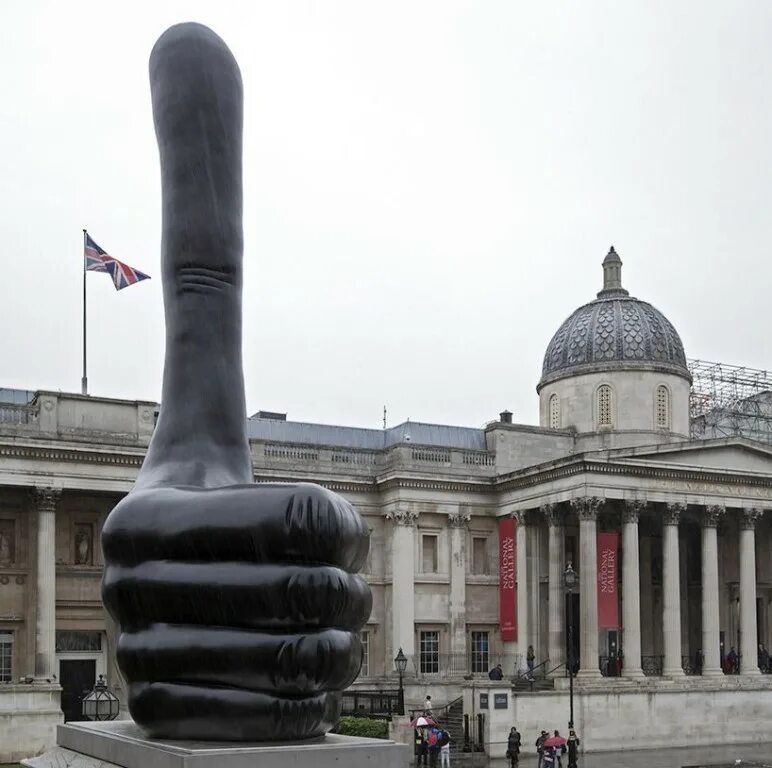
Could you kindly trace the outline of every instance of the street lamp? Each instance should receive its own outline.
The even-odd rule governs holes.
[[[574,667],[573,616],[573,602],[572,597],[574,588],[577,582],[577,574],[573,569],[570,561],[563,575],[564,586],[569,596],[567,637],[568,641],[568,661],[569,683],[570,707],[570,717],[568,725],[569,729],[573,729],[574,725],[573,681]]]
[[[407,666],[408,659],[404,654],[402,648],[400,647],[394,661],[396,669],[399,675],[399,690],[398,707],[400,716],[405,714],[404,703],[403,676]]]
[[[82,714],[88,719],[94,721],[101,721],[114,720],[119,715],[120,703],[118,699],[108,688],[103,676],[100,674],[93,690],[84,697],[82,701]]]

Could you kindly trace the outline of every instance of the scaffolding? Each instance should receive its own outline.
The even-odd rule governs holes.
[[[690,410],[691,436],[695,439],[706,439],[738,436],[761,442],[772,444],[772,374],[767,371],[738,366],[692,359],[688,361],[688,367],[693,379],[690,395]]]

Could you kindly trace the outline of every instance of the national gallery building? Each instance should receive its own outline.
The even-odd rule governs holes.
[[[742,420],[696,390],[679,335],[661,311],[622,288],[621,260],[612,247],[604,261],[602,290],[563,322],[548,345],[538,386],[539,425],[516,424],[507,410],[481,429],[409,422],[382,430],[292,422],[283,414],[259,412],[247,420],[256,481],[314,481],[342,494],[357,507],[373,533],[365,574],[373,593],[373,611],[362,635],[365,652],[358,688],[396,688],[395,657],[400,647],[409,660],[405,676],[407,707],[418,707],[428,692],[439,707],[470,689],[470,715],[483,705],[473,692],[489,684],[487,670],[501,662],[505,678],[496,690],[509,692],[507,719],[528,734],[539,725],[564,728],[567,717],[566,665],[570,656],[577,670],[575,723],[586,743],[601,750],[618,730],[639,727],[647,745],[754,739],[772,723],[772,676],[761,672],[772,631],[772,383],[759,371],[755,388],[733,402],[745,408]],[[56,718],[79,718],[81,696],[101,673],[120,697],[124,687],[114,663],[114,630],[100,602],[101,528],[109,511],[132,487],[154,428],[158,405],[56,392],[0,390],[0,715],[0,744],[43,745]],[[512,682],[527,666],[530,645],[534,670],[555,682],[544,691],[519,690]],[[564,575],[569,564],[578,577],[573,590],[565,590]],[[15,755],[7,746],[0,762]]]

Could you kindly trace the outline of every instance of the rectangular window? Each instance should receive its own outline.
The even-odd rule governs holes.
[[[489,633],[486,631],[473,631],[471,634],[471,648],[472,652],[471,663],[471,672],[477,674],[489,671]]]
[[[98,631],[82,631],[56,630],[55,635],[55,648],[56,652],[79,652],[83,651],[96,652],[101,651],[102,647],[102,632]]]
[[[420,670],[421,674],[435,674],[439,672],[439,631],[420,631],[420,644],[419,648]]]
[[[422,534],[422,573],[438,573],[438,539],[437,535],[431,534]]]
[[[4,683],[8,683],[12,682],[13,632],[0,632],[0,682]]]
[[[370,673],[369,664],[369,657],[370,653],[369,644],[369,631],[360,631],[360,639],[362,646],[362,664],[359,676],[362,677],[369,677]]]
[[[482,537],[474,536],[472,539],[472,575],[487,575],[489,572],[489,561],[487,547],[487,537]]]

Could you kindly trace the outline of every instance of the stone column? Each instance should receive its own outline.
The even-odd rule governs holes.
[[[742,675],[761,675],[758,665],[757,642],[756,570],[755,543],[755,526],[763,511],[756,508],[742,509],[740,521],[740,630],[741,634],[740,651],[741,656],[740,669]]]
[[[548,644],[549,668],[553,668],[565,662],[565,648],[566,642],[564,626],[565,622],[565,598],[563,586],[563,572],[564,518],[563,513],[556,504],[547,504],[540,507],[541,513],[547,520],[549,528],[548,549],[549,553],[548,574]],[[555,675],[565,675],[565,669],[555,671]]]
[[[52,681],[55,674],[55,637],[56,591],[55,518],[56,507],[62,491],[49,488],[35,488],[32,495],[37,521],[37,591],[35,669],[35,680],[43,683]]]
[[[702,517],[701,554],[702,561],[701,566],[702,592],[701,600],[702,612],[702,641],[703,663],[702,675],[707,677],[724,675],[720,665],[720,635],[717,527],[725,512],[725,507],[717,505],[705,506]]]
[[[581,631],[580,666],[579,677],[588,678],[600,678],[598,647],[597,566],[597,516],[602,500],[595,497],[584,497],[570,500],[579,520],[580,548],[579,579],[580,583],[580,627]]]
[[[468,663],[466,625],[466,564],[467,526],[471,519],[471,514],[459,511],[448,514],[448,524],[450,528],[450,591],[449,610],[450,632],[450,649],[452,657],[451,669],[469,672]]]
[[[391,558],[392,562],[392,584],[391,607],[392,635],[392,658],[396,655],[400,647],[408,658],[412,660],[415,653],[414,565],[415,541],[415,525],[419,514],[409,509],[407,504],[400,502],[394,511],[386,512],[385,517],[393,522]]]
[[[526,655],[530,639],[528,616],[528,584],[527,539],[528,535],[527,516],[524,510],[513,514],[517,521],[516,544],[517,612],[517,628],[519,663],[519,671],[526,669]]]
[[[663,598],[663,649],[664,653],[663,676],[674,677],[683,676],[681,653],[679,535],[678,527],[681,515],[685,512],[686,505],[681,503],[667,503],[663,518],[663,576],[662,580]]]
[[[625,503],[622,516],[623,526],[623,587],[623,648],[624,654],[623,673],[625,677],[639,678],[643,676],[641,665],[640,597],[639,556],[639,538],[638,526],[640,514],[647,507],[645,502],[638,500]]]

